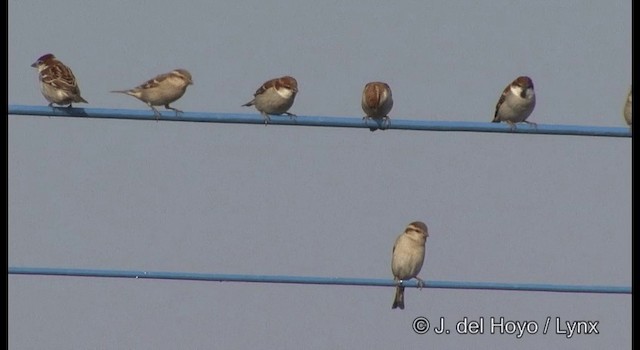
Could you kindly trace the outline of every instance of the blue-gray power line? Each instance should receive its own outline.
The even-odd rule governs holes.
[[[177,272],[114,270],[77,269],[30,267],[9,267],[9,274],[22,275],[64,276],[83,277],[150,279],[200,281],[272,283],[301,284],[334,285],[367,286],[381,286],[392,287],[398,285],[392,279],[375,279],[336,277],[320,277],[269,275],[216,274]],[[463,289],[491,290],[552,292],[587,293],[631,294],[631,287],[623,286],[568,285],[520,283],[467,282],[446,281],[426,281],[424,288]],[[403,281],[403,285],[407,287],[418,287],[416,280]]]
[[[543,134],[588,136],[619,137],[631,137],[631,129],[627,127],[604,127],[569,125],[557,125],[539,124],[535,127],[526,124],[518,125],[513,130],[506,123],[476,122],[434,121],[426,120],[406,120],[392,118],[387,129],[398,130],[462,131],[473,132]],[[60,117],[102,118],[144,120],[156,121],[156,117],[151,110],[102,109],[96,108],[55,108],[44,106],[9,105],[8,115],[22,115]],[[269,125],[311,126],[330,127],[364,128],[368,129],[373,126],[382,126],[380,122],[372,120],[365,121],[359,117],[300,116],[293,118],[286,116],[272,116]],[[217,123],[264,124],[264,118],[259,114],[214,113],[202,112],[185,112],[178,115],[172,111],[163,111],[161,120],[172,121],[206,122]]]
[[[163,279],[205,281],[234,282],[276,283],[368,286],[396,286],[395,281],[388,279],[376,279],[257,275],[215,274],[109,270],[9,267],[9,274],[24,275],[128,278],[147,279]],[[616,137],[631,137],[631,129],[626,127],[598,127],[567,125],[538,125],[534,127],[527,125],[518,125],[513,131],[508,125],[485,122],[457,122],[393,119],[388,129],[409,130],[487,132]],[[569,285],[517,283],[468,282],[445,281],[426,281],[427,288],[498,290],[558,292],[631,294],[631,287],[621,286]],[[156,117],[151,110],[143,110],[63,108],[54,108],[43,106],[9,105],[9,115],[16,115],[126,119],[155,121]],[[369,121],[367,125],[360,117],[354,118],[315,116],[302,116],[292,119],[287,116],[272,116],[270,124],[279,125],[367,128],[375,125],[375,121]],[[177,115],[172,112],[163,112],[161,120],[176,121],[261,124],[265,121],[260,114],[244,114],[187,112]],[[418,287],[416,280],[402,282],[406,287]]]

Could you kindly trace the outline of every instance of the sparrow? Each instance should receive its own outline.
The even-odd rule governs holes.
[[[496,105],[495,113],[492,122],[498,123],[504,121],[510,125],[511,129],[515,129],[515,123],[523,122],[531,125],[535,127],[536,124],[526,120],[532,112],[535,106],[535,95],[533,82],[528,76],[518,76],[512,83],[505,87]]]
[[[183,96],[188,86],[193,84],[192,76],[186,69],[176,69],[168,73],[161,74],[134,88],[127,90],[120,90],[110,91],[113,93],[123,93],[135,97],[148,105],[153,111],[156,116],[157,121],[161,115],[154,106],[162,106],[166,109],[174,110],[177,114],[183,112],[169,105]]]
[[[393,106],[392,92],[388,84],[381,82],[370,82],[365,85],[362,96],[361,106],[366,115],[363,119],[366,125],[370,118],[382,120],[383,131],[386,124],[387,128],[390,123],[388,114],[391,110]],[[369,128],[373,132],[378,128]]]
[[[254,98],[241,106],[250,106],[255,105],[255,108],[261,113],[265,120],[265,126],[270,120],[269,115],[280,115],[285,114],[291,117],[295,117],[297,115],[287,112],[292,106],[298,90],[298,85],[296,79],[290,76],[284,76],[282,77],[273,79],[265,82],[254,94]]]
[[[631,86],[624,106],[623,113],[624,118],[627,124],[631,127],[632,123],[632,95]]]
[[[392,254],[392,262],[391,267],[394,278],[394,280],[399,282],[397,286],[392,309],[400,308],[404,310],[404,286],[402,286],[402,281],[417,278],[419,287],[424,286],[424,281],[417,276],[421,269],[424,261],[425,253],[425,246],[428,235],[429,236],[426,224],[420,221],[416,221],[411,223],[406,227],[404,232],[399,235],[394,244]]]
[[[80,90],[78,86],[77,81],[70,68],[65,65],[52,54],[48,53],[37,59],[31,66],[38,69],[39,75],[39,80],[41,84],[41,91],[46,100],[50,102],[48,106],[53,107],[54,103],[60,105],[67,105],[71,108],[73,102],[78,102],[88,103],[81,95]]]

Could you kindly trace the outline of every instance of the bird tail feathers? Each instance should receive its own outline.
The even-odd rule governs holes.
[[[397,288],[396,286],[396,291],[394,301],[392,307],[392,309],[400,308],[402,311],[404,308],[404,287],[402,286],[398,286]]]

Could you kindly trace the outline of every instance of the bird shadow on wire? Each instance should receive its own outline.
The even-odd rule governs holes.
[[[89,115],[85,110],[85,108],[73,107],[69,107],[71,106],[66,107],[50,106],[53,112],[49,117],[54,116],[59,116],[82,117],[89,117]]]

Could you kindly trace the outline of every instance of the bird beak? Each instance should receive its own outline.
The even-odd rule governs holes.
[[[35,62],[31,65],[31,67],[36,68],[37,66],[38,61],[37,63],[37,61]]]

